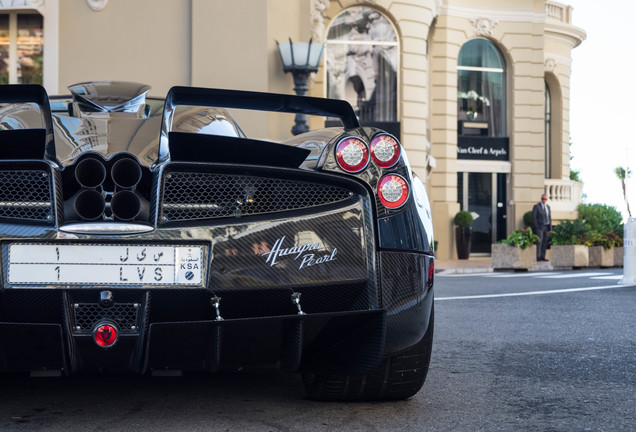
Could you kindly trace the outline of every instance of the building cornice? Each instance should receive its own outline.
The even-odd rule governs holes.
[[[567,41],[571,46],[571,48],[575,48],[585,40],[587,36],[586,32],[582,29],[573,25],[550,21],[545,23],[545,32],[546,36],[550,36],[558,38],[558,39]]]
[[[553,19],[548,19],[544,11],[528,10],[507,10],[495,9],[473,8],[446,4],[442,4],[439,9],[440,15],[445,15],[468,19],[477,27],[475,23],[478,20],[492,24],[488,29],[494,27],[497,23],[504,22],[526,22],[544,24],[545,34],[568,42],[572,48],[576,47],[582,43],[586,38],[587,34],[583,29],[564,22]]]
[[[546,15],[544,11],[526,10],[508,10],[496,9],[472,8],[454,5],[444,4],[439,7],[440,15],[446,15],[463,18],[472,19],[479,17],[487,17],[492,21],[499,21],[543,23],[546,21]]]

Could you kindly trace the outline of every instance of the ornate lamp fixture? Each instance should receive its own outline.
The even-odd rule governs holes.
[[[289,42],[280,44],[276,41],[284,71],[286,73],[291,71],[294,81],[294,90],[298,96],[303,96],[307,92],[309,75],[318,71],[319,65],[323,54],[324,44],[312,43],[312,38],[308,42],[299,42],[293,43],[290,37]],[[292,134],[296,135],[309,131],[306,114],[296,114],[295,119],[295,124],[292,129]]]

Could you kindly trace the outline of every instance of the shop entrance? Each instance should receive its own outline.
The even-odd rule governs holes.
[[[506,186],[508,173],[458,172],[458,200],[461,210],[466,210],[472,213],[474,218],[472,236],[471,253],[479,253],[490,254],[492,244],[506,237]]]

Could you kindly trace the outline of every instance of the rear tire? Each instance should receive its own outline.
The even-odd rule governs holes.
[[[367,374],[361,375],[333,375],[303,374],[303,383],[308,397],[315,400],[328,401],[375,400],[401,400],[415,395],[421,388],[425,381],[429,367],[433,340],[434,312],[432,309],[427,331],[418,343],[402,352],[383,360],[379,367]]]

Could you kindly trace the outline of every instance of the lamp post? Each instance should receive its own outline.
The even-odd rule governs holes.
[[[291,72],[294,80],[294,90],[297,95],[304,96],[308,89],[308,79],[310,74],[318,71],[319,66],[324,48],[324,44],[312,43],[312,38],[308,42],[299,42],[293,43],[290,37],[289,43],[277,44],[284,72]],[[298,113],[295,117],[295,124],[291,131],[294,136],[309,131],[306,115]]]

